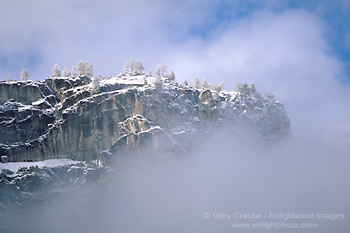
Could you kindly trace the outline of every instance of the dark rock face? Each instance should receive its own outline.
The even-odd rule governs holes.
[[[99,86],[98,91],[93,92],[92,82],[87,76],[77,78],[50,78],[42,82],[0,82],[0,155],[7,155],[11,161],[35,161],[54,158],[68,158],[87,161],[96,159],[96,154],[108,150],[114,154],[123,151],[139,150],[144,145],[152,145],[161,154],[167,156],[182,153],[192,148],[200,138],[216,127],[223,127],[237,131],[241,127],[250,127],[262,142],[270,143],[278,140],[289,134],[289,120],[283,105],[278,102],[262,96],[257,91],[243,92],[225,92],[215,93],[209,90],[200,90],[179,86],[170,82],[164,84],[162,88],[136,83],[119,82],[117,77],[115,82],[106,81]],[[97,140],[96,132],[102,132]]]
[[[76,193],[82,196],[78,199],[83,199],[88,186],[97,184],[99,182],[103,183],[107,180],[107,176],[112,171],[106,167],[99,167],[90,163],[81,162],[76,164],[53,167],[45,167],[41,168],[37,166],[25,167],[20,168],[16,173],[10,170],[4,169],[0,171],[0,233],[3,227],[7,225],[18,226],[18,220],[21,219],[22,221],[28,218],[28,211],[32,211],[36,207],[44,204],[53,203],[61,197],[63,197],[68,193]],[[22,229],[14,232],[24,232]]]

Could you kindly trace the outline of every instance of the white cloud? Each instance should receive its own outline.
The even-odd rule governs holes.
[[[195,40],[176,48],[168,56],[170,65],[174,67],[177,72],[177,77],[191,79],[196,75],[200,77],[205,77],[208,81],[217,83],[221,80],[225,81],[227,89],[233,89],[236,82],[254,82],[263,93],[272,92],[285,104],[291,118],[293,129],[321,131],[320,123],[329,127],[322,128],[323,133],[331,133],[329,128],[334,128],[333,122],[341,119],[343,123],[342,128],[349,129],[349,125],[344,117],[350,115],[344,101],[346,90],[341,84],[340,80],[344,75],[343,64],[332,55],[324,37],[324,28],[321,20],[310,12],[299,10],[294,10],[281,13],[274,13],[267,11],[254,14],[238,22],[234,22],[225,30],[217,34],[212,41]]]
[[[11,58],[10,62],[18,64],[13,71],[0,66],[0,76],[6,77],[8,71],[18,75],[21,68],[27,68],[32,79],[43,79],[50,74],[54,63],[71,66],[81,59],[90,61],[94,64],[96,73],[105,75],[116,74],[120,72],[125,61],[132,56],[144,62],[145,70],[154,68],[158,63],[166,63],[175,70],[178,81],[191,80],[195,75],[206,78],[208,82],[217,82],[224,80],[227,89],[233,89],[236,81],[254,82],[263,93],[272,92],[287,108],[294,128],[302,128],[306,125],[316,129],[321,124],[332,125],[335,119],[342,119],[344,129],[350,128],[344,119],[348,116],[346,104],[343,99],[348,97],[339,81],[344,74],[343,65],[333,56],[324,37],[325,31],[324,22],[320,19],[319,14],[303,10],[271,10],[276,5],[281,8],[275,1],[269,1],[266,8],[242,18],[232,17],[231,21],[226,20],[216,26],[208,37],[204,39],[191,32],[216,23],[217,5],[221,1],[162,1],[158,0],[130,1],[49,1],[9,1],[0,10],[0,28],[3,35],[0,39],[0,49],[2,56]],[[27,52],[38,56],[36,65],[24,59]],[[240,7],[240,1],[229,3],[233,10]],[[17,67],[19,65],[31,67]]]
[[[102,227],[111,231],[122,228],[140,228],[144,230],[146,225],[160,229],[156,217],[166,229],[191,226],[195,229],[207,227],[209,222],[196,221],[204,211],[237,211],[237,206],[249,211],[281,209],[285,211],[298,210],[317,211],[324,208],[328,211],[348,211],[347,199],[348,151],[350,140],[349,88],[341,85],[345,73],[343,64],[333,56],[324,36],[326,29],[324,23],[316,13],[302,10],[285,10],[278,13],[266,9],[243,18],[225,22],[204,39],[190,34],[192,30],[214,22],[213,13],[208,13],[217,2],[207,1],[189,1],[173,2],[156,0],[140,1],[23,1],[12,0],[6,2],[6,7],[0,7],[0,28],[2,35],[0,39],[0,55],[17,54],[33,50],[42,56],[42,61],[34,70],[28,69],[33,78],[41,79],[50,74],[54,63],[72,66],[80,59],[89,60],[95,65],[96,72],[106,75],[118,73],[127,59],[134,57],[143,61],[146,68],[155,67],[157,63],[164,62],[174,69],[179,81],[189,80],[196,75],[212,83],[224,80],[227,89],[233,89],[236,82],[254,82],[263,93],[271,92],[284,103],[291,120],[292,130],[297,139],[279,148],[258,149],[234,143],[230,137],[219,137],[196,155],[189,156],[184,164],[173,169],[159,169],[153,165],[142,171],[140,164],[124,176],[126,180],[98,190],[89,204],[90,208],[78,208],[82,212],[71,219],[78,218],[94,224],[62,224],[62,220],[56,222],[58,227],[67,228],[77,225],[86,227],[93,231]],[[66,204],[42,212],[45,219],[59,219],[51,216],[67,216]],[[325,227],[331,222],[323,222],[317,232],[330,232]],[[71,200],[78,207],[80,202],[67,198],[68,206]],[[282,2],[272,0],[268,3],[273,6]],[[142,221],[134,224],[135,213]],[[5,72],[0,67],[0,76],[7,76]],[[94,208],[92,212],[84,214],[84,210]],[[219,232],[217,228],[204,230]],[[96,196],[104,197],[96,202]],[[337,222],[343,228],[345,222]],[[19,56],[15,61],[21,63]],[[225,228],[222,232],[233,229]]]

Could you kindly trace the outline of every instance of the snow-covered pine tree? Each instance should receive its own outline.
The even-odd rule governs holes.
[[[169,80],[174,81],[175,79],[175,74],[173,70],[171,70],[169,77],[168,75]]]
[[[20,78],[24,81],[27,81],[29,79],[29,75],[27,71],[25,70],[27,69],[23,69],[21,72]]]
[[[137,75],[138,74],[142,74],[144,70],[143,64],[141,62],[137,60],[135,60],[134,70],[133,73]]]
[[[124,68],[125,72],[128,72],[132,74],[132,75],[136,75],[141,74],[143,73],[144,69],[142,62],[133,58],[130,59],[130,60],[125,63]]]
[[[200,88],[200,81],[198,77],[195,77],[191,83],[190,84],[191,87],[198,89]]]
[[[167,68],[168,68],[166,64],[158,64],[157,69],[157,74],[160,76],[164,76],[166,73]]]
[[[85,73],[82,75],[85,75],[89,77],[92,77],[93,75],[93,65],[88,61],[86,61],[84,65],[85,65]]]
[[[79,73],[76,66],[73,66],[72,69],[71,76],[74,77],[78,77],[79,75]]]
[[[249,89],[251,94],[256,94],[257,92],[256,88],[254,83],[250,83],[249,85]]]
[[[74,68],[73,66],[73,75],[74,77],[79,76],[84,76],[92,77],[93,75],[93,66],[89,61],[83,62],[81,59]]]
[[[235,84],[237,85],[236,86],[235,91],[237,92],[241,92],[242,94],[246,94],[250,91],[248,89],[248,85],[247,83],[243,83],[239,82]]]
[[[206,81],[204,77],[202,80],[201,87],[205,89],[209,89],[210,87],[210,86]]]
[[[219,87],[214,84],[212,86],[211,84],[210,90],[214,92],[214,93],[218,93],[220,91]]]
[[[129,72],[130,68],[131,68],[130,65],[130,61],[126,61],[124,65],[124,70],[125,72]]]
[[[220,82],[218,88],[219,86],[220,91],[223,90],[224,86],[224,82],[222,81]]]
[[[84,75],[85,71],[85,65],[83,61],[81,59],[80,61],[78,61],[77,65],[73,68],[75,75],[76,73],[78,77],[79,76]]]
[[[100,79],[96,76],[94,76],[92,88],[91,93],[92,95],[98,92],[100,87]]]
[[[61,76],[61,72],[58,64],[55,64],[53,70],[52,77],[60,77]]]
[[[66,66],[65,66],[62,73],[64,77],[70,77],[71,76],[71,72],[69,68]]]
[[[129,64],[130,72],[133,73],[135,68],[134,69],[135,63],[135,59],[133,58],[131,58]]]

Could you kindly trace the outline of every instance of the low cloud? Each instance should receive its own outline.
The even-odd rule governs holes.
[[[16,227],[21,227],[28,232],[78,232],[91,233],[99,231],[107,232],[138,232],[142,231],[157,232],[235,232],[230,223],[289,223],[296,223],[300,226],[294,229],[282,228],[277,232],[301,232],[300,223],[318,224],[313,228],[304,230],[308,232],[326,233],[333,230],[343,232],[349,229],[348,217],[350,213],[348,198],[350,191],[347,185],[349,174],[346,164],[350,161],[346,151],[305,138],[298,138],[270,147],[263,147],[245,140],[235,141],[231,135],[223,132],[217,132],[204,141],[201,148],[186,156],[166,162],[154,153],[149,161],[146,154],[141,158],[131,154],[125,158],[115,155],[117,166],[114,173],[108,173],[107,181],[79,189],[77,193],[66,190],[61,199],[57,198],[54,202],[36,206],[23,215],[18,214]],[[313,219],[288,219],[269,217],[271,213],[288,215],[295,214],[314,214]],[[272,231],[263,227],[257,228],[235,229],[239,232],[267,232]],[[238,214],[261,214],[260,218],[238,218],[231,215]],[[230,219],[215,217],[219,214],[231,214]],[[324,219],[317,217],[317,213],[330,217]],[[331,220],[336,215],[341,216]]]
[[[0,48],[4,57],[0,61],[0,75],[5,77],[7,72],[20,73],[19,67],[15,66],[9,71],[2,64],[12,54],[26,54],[35,51],[32,59],[38,59],[34,66],[32,60],[17,61],[18,57],[13,58],[18,64],[33,66],[29,71],[32,79],[42,79],[49,75],[54,64],[73,66],[79,59],[90,60],[95,66],[96,72],[106,75],[119,73],[126,59],[133,57],[143,61],[146,69],[152,69],[159,62],[167,63],[174,70],[179,81],[189,80],[196,76],[217,84],[223,79],[227,90],[232,90],[236,82],[254,82],[259,90],[264,93],[271,92],[284,104],[291,119],[293,140],[277,147],[261,150],[257,147],[252,148],[233,143],[224,135],[220,135],[205,148],[170,168],[148,164],[128,169],[122,179],[103,189],[106,199],[95,198],[102,192],[94,192],[95,205],[84,206],[76,222],[93,222],[84,227],[92,232],[104,228],[109,233],[121,228],[127,232],[137,231],[164,232],[178,232],[185,229],[208,231],[233,232],[227,222],[204,220],[204,212],[265,211],[349,213],[347,179],[349,172],[345,165],[349,163],[350,128],[349,89],[344,65],[334,54],[326,39],[327,30],[322,19],[314,12],[301,9],[276,11],[265,8],[238,19],[227,20],[222,26],[211,30],[208,36],[191,35],[191,31],[201,25],[201,21],[208,20],[209,24],[216,22],[206,14],[213,5],[209,2],[183,1],[184,5],[160,1],[101,1],[102,6],[91,1],[50,1],[49,5],[19,1],[22,7],[16,8],[16,1],[7,4],[8,8],[0,8],[0,22],[11,22],[0,26],[4,36],[0,38]],[[345,221],[337,222],[320,221],[319,228],[312,232],[330,232],[335,226],[342,231],[349,228]],[[45,213],[56,213],[49,209]],[[80,225],[71,224],[79,229]],[[59,222],[57,227],[64,227]]]
[[[335,56],[330,53],[330,49],[324,36],[325,29],[320,19],[309,12],[302,10],[292,10],[281,13],[275,13],[268,11],[259,12],[229,26],[215,35],[212,40],[206,41],[200,39],[191,41],[187,44],[177,47],[168,57],[170,65],[175,68],[177,76],[181,79],[192,79],[195,75],[210,82],[218,83],[223,80],[227,89],[232,90],[236,82],[254,82],[263,93],[272,92],[278,100],[284,103],[291,118],[292,129],[301,133],[312,130],[319,133],[331,135],[334,130],[348,131],[350,129],[348,121],[349,111],[346,100],[349,96],[349,87],[344,84],[345,74],[344,66]]]

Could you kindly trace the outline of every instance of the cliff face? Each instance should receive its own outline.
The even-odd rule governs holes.
[[[213,128],[223,127],[239,135],[242,128],[250,128],[261,141],[268,143],[274,142],[289,134],[289,120],[282,104],[271,98],[261,96],[255,89],[244,88],[238,92],[213,92],[209,90],[178,86],[163,77],[161,85],[155,83],[156,78],[143,76],[123,76],[116,78],[101,80],[98,86],[94,85],[89,77],[69,78],[49,78],[42,82],[0,82],[0,155],[7,155],[11,161],[34,161],[55,158],[69,158],[88,161],[96,158],[97,154],[105,157],[111,154],[117,154],[123,151],[133,151],[141,154],[140,148],[150,147],[164,157],[183,153],[195,147],[203,137],[211,132]]]

